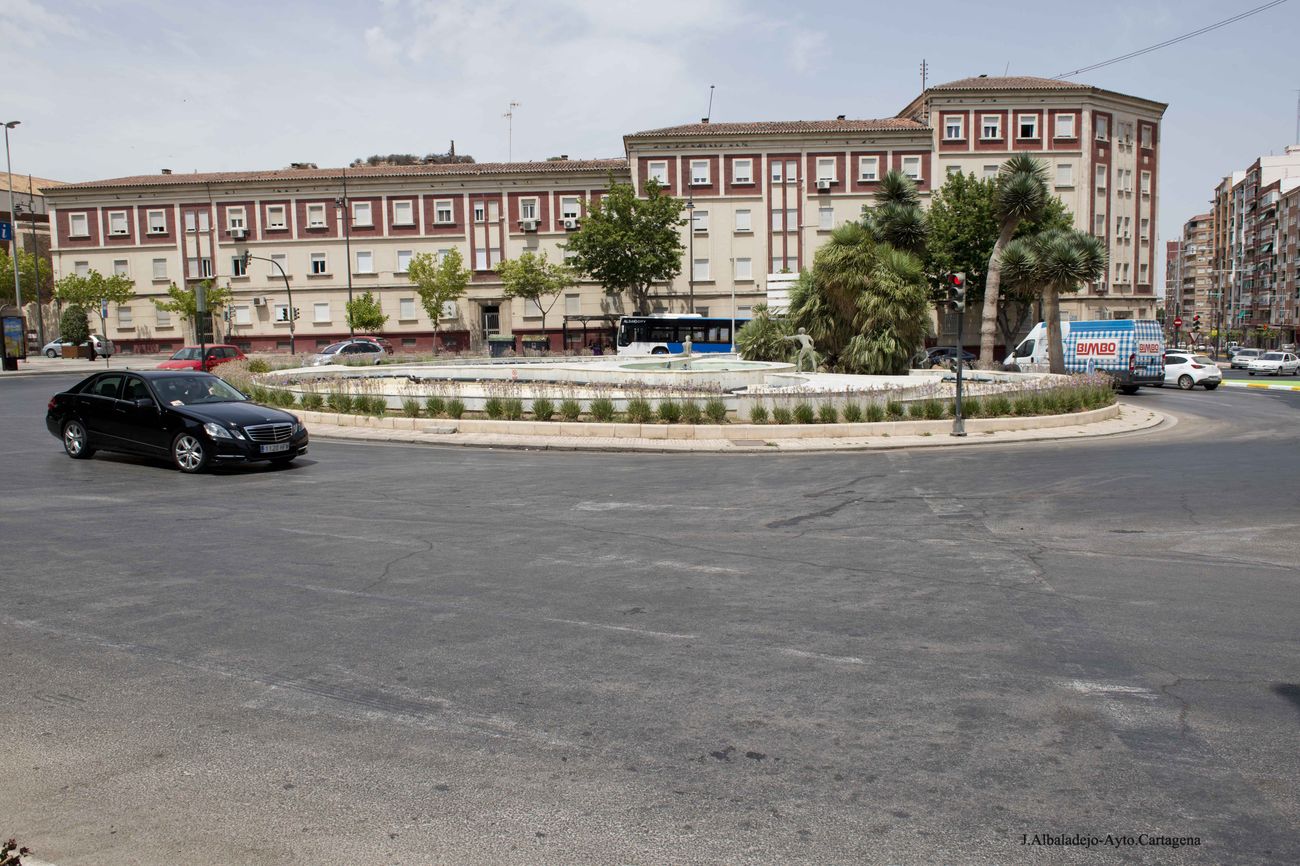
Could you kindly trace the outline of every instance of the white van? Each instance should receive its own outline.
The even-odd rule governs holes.
[[[1135,393],[1140,385],[1164,385],[1164,340],[1160,323],[1154,320],[1116,320],[1065,321],[1061,323],[1063,353],[1066,371],[1070,373],[1104,372],[1114,379],[1118,388],[1126,394]],[[1028,335],[1004,360],[1004,366],[1021,368],[1027,365],[1046,365],[1048,361],[1047,332],[1045,323],[1039,322]]]

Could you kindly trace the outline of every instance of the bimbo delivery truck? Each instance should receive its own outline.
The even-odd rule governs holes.
[[[1132,394],[1142,385],[1158,386],[1164,383],[1164,341],[1160,323],[1154,320],[1115,319],[1088,321],[1065,321],[1061,322],[1063,355],[1066,371],[1070,373],[1102,372],[1110,375],[1123,393]],[[1047,332],[1045,323],[1039,322],[1004,361],[1005,366],[1047,365],[1048,361]]]

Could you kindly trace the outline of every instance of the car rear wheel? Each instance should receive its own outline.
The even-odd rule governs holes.
[[[207,464],[208,456],[205,447],[201,441],[191,434],[187,433],[181,433],[174,439],[171,451],[174,463],[180,471],[190,474],[201,472]]]
[[[83,424],[75,419],[64,424],[62,441],[67,454],[74,459],[87,459],[94,455],[94,449],[89,446],[88,434]]]
[[[1178,380],[1178,386],[1184,390],[1190,390],[1194,387],[1195,383],[1194,379],[1189,374],[1182,374]]]

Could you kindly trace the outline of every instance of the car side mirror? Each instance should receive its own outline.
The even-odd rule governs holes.
[[[134,401],[135,406],[142,409],[149,408],[157,408],[156,402],[151,398],[145,397],[147,398],[139,398]]]

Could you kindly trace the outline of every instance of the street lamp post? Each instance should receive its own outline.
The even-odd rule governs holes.
[[[41,289],[40,256],[36,233],[36,213],[34,203],[34,193],[30,195],[31,203],[27,205],[19,203],[14,205],[15,215],[14,227],[15,235],[15,244],[17,239],[17,225],[16,214],[19,208],[23,208],[29,216],[30,241],[33,258],[35,313],[38,337],[38,341],[43,347],[46,341],[43,320],[43,308],[41,296]],[[29,191],[31,181],[29,176]]]
[[[295,309],[292,302],[292,293],[289,278],[280,263],[272,258],[255,256],[248,252],[244,252],[245,271],[250,260],[259,260],[269,262],[276,267],[285,283],[287,298],[290,345],[291,356],[296,354],[295,335]]]
[[[10,214],[11,225],[16,226],[16,213],[12,169],[10,157],[9,130],[21,124],[19,120],[4,122],[5,137],[6,167],[8,175]],[[12,231],[11,249],[14,278],[15,302],[21,317],[22,305],[18,257],[18,236],[16,231]],[[26,334],[24,333],[22,342],[26,343]]]
[[[335,199],[336,206],[343,212],[344,227],[347,283],[347,301],[348,305],[346,315],[350,337],[355,335],[352,321],[351,308],[353,300],[352,265],[350,246],[350,201],[347,194],[346,172],[342,176],[343,190],[343,195]]]
[[[695,229],[693,212],[695,208],[693,200],[693,191],[688,196],[688,200],[685,206],[688,214],[688,313],[694,313],[694,261],[693,250]]]

